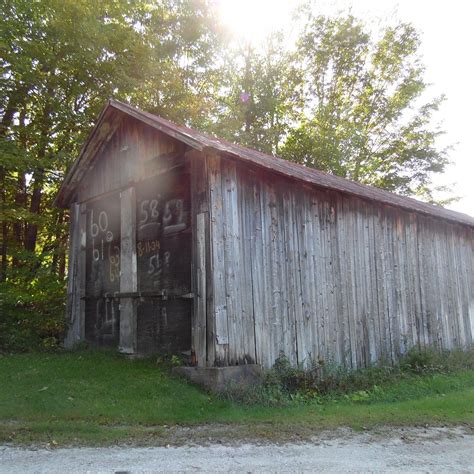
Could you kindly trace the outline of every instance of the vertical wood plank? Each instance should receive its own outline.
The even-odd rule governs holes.
[[[194,310],[195,316],[194,320],[193,345],[197,360],[197,365],[203,368],[206,364],[206,338],[207,330],[206,326],[207,316],[207,290],[206,292],[207,278],[206,249],[206,242],[208,215],[207,213],[199,213],[196,218],[196,249],[197,253],[196,258],[196,297],[197,299]]]
[[[297,234],[296,213],[297,206],[294,192],[290,192],[283,195],[284,201],[284,239],[287,267],[287,274],[286,278],[288,299],[287,300],[287,310],[290,331],[289,338],[291,347],[294,347],[294,364],[298,363],[302,364],[304,360],[303,352],[300,351],[299,340],[301,336],[299,327],[302,323],[303,314],[301,302],[301,274],[299,262],[299,250]]]
[[[137,291],[137,266],[136,243],[136,206],[135,189],[131,187],[126,190],[121,192],[120,196],[121,212],[121,235],[120,258],[120,292],[124,293]],[[119,350],[124,353],[132,354],[137,352],[137,307],[135,298],[122,298],[120,302],[120,335]]]
[[[271,363],[269,359],[269,338],[268,329],[269,325],[268,314],[268,302],[269,294],[267,291],[266,284],[268,272],[268,266],[266,258],[265,247],[266,242],[265,235],[265,223],[263,215],[262,192],[262,183],[256,176],[251,181],[253,194],[252,195],[252,215],[253,219],[252,228],[252,281],[255,333],[256,355],[256,362],[268,368]]]
[[[229,351],[228,356],[230,365],[238,364],[240,358],[245,352],[242,337],[242,308],[241,304],[242,300],[241,293],[242,289],[240,285],[241,259],[239,248],[240,233],[239,230],[237,202],[236,175],[235,163],[223,159],[221,168],[223,210],[224,247],[226,302],[226,307],[229,341]]]
[[[298,242],[298,266],[300,270],[301,288],[301,314],[297,313],[297,329],[298,333],[297,337],[299,352],[298,354],[299,362],[304,364],[309,363],[314,359],[316,355],[313,351],[317,350],[317,346],[314,342],[317,338],[317,323],[315,315],[314,293],[313,282],[313,274],[312,253],[308,251],[312,244],[309,240],[308,233],[308,226],[310,222],[307,212],[307,197],[303,194],[297,197],[296,216],[296,230],[295,235]]]
[[[86,306],[86,302],[85,298],[86,294],[86,263],[87,227],[87,209],[85,205],[81,204],[80,208],[79,225],[79,233],[80,237],[77,275],[77,279],[76,283],[77,287],[77,295],[75,299],[75,305],[76,317],[79,316],[79,340],[85,340]]]
[[[242,304],[242,321],[243,325],[242,330],[244,352],[242,362],[245,363],[255,363],[256,357],[255,328],[254,302],[253,281],[254,275],[252,261],[252,248],[254,245],[253,211],[253,183],[251,177],[241,167],[237,167],[237,182],[240,236],[239,244],[239,252],[241,256],[241,267],[240,280]]]
[[[293,226],[293,209],[291,188],[280,193],[279,198],[279,232],[280,236],[279,243],[279,256],[284,275],[282,289],[284,296],[285,305],[283,307],[283,324],[282,328],[283,338],[282,345],[287,348],[288,358],[293,365],[298,364],[298,352],[296,330],[296,306],[299,302],[296,296],[300,276],[295,263],[296,254],[294,245]]]
[[[281,279],[278,256],[278,247],[277,240],[280,236],[278,235],[277,214],[276,210],[277,206],[275,185],[266,179],[261,189],[262,209],[262,221],[264,244],[264,264],[265,290],[267,297],[265,311],[266,350],[265,355],[267,362],[267,366],[272,366],[275,361],[280,355],[281,352],[287,352],[287,348],[281,346],[282,306]]]
[[[66,322],[68,329],[64,344],[66,348],[72,348],[75,344],[81,340],[80,307],[80,294],[78,290],[79,286],[78,273],[80,253],[81,231],[79,223],[80,219],[80,205],[74,202],[70,207],[69,245],[68,264],[67,304],[66,307]]]
[[[196,357],[198,367],[204,367],[210,365],[209,356],[213,364],[215,356],[214,351],[215,339],[213,318],[211,314],[212,293],[209,289],[212,285],[212,275],[210,271],[209,214],[207,162],[206,155],[195,150],[186,152],[185,158],[188,162],[191,176],[192,241],[192,290],[194,294],[192,326],[192,349]]]
[[[224,225],[225,219],[224,215],[221,164],[221,159],[218,155],[212,154],[207,155],[209,187],[210,226],[211,260],[211,269],[213,277],[212,294],[213,294],[212,311],[215,328],[215,337],[214,341],[215,359],[211,364],[224,365],[228,364],[228,352],[229,336],[227,314],[226,287],[225,270]]]

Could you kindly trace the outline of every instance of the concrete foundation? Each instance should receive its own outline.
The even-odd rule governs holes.
[[[194,383],[198,384],[214,392],[219,392],[223,391],[227,388],[238,385],[258,385],[262,383],[262,369],[260,365],[254,364],[225,367],[211,367],[207,368],[191,367],[178,367],[173,369],[173,373],[183,376],[187,378]]]

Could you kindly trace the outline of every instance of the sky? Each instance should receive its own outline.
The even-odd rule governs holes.
[[[434,118],[441,123],[441,127],[446,133],[439,141],[439,147],[453,145],[454,149],[448,154],[452,163],[443,175],[437,176],[434,181],[435,185],[451,185],[455,195],[460,197],[459,201],[452,203],[448,207],[474,216],[474,135],[472,115],[474,111],[474,42],[472,30],[474,19],[474,1],[469,0],[359,0],[316,0],[313,7],[315,13],[334,14],[350,10],[355,16],[360,17],[375,25],[380,21],[397,19],[412,23],[420,33],[422,41],[420,51],[426,68],[425,79],[431,85],[428,92],[430,97],[444,94],[447,99]],[[302,2],[298,0],[219,0],[222,20],[235,34],[250,38],[256,43],[263,40],[266,35],[275,29],[285,29],[289,40],[294,36],[296,28],[291,20],[293,10]]]

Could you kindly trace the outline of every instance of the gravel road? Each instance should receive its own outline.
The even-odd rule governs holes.
[[[419,472],[474,473],[474,435],[471,430],[461,427],[429,428],[394,429],[386,428],[360,433],[355,433],[347,429],[321,433],[314,437],[311,442],[282,444],[236,443],[232,445],[211,444],[207,446],[156,447],[62,448],[48,449],[42,448],[20,448],[9,446],[0,446],[0,473],[78,473],[93,472],[114,473],[163,472],[299,472],[304,471],[325,472]]]

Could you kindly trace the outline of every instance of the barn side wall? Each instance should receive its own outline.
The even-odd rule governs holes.
[[[472,228],[451,223],[329,191],[315,189],[235,162],[212,154],[207,159],[209,190],[210,254],[213,279],[211,284],[214,340],[213,356],[215,365],[231,365],[255,362],[269,368],[282,352],[295,364],[323,358],[352,368],[365,366],[378,361],[393,362],[410,347],[430,345],[439,348],[462,347],[472,343],[474,315],[474,241]]]

